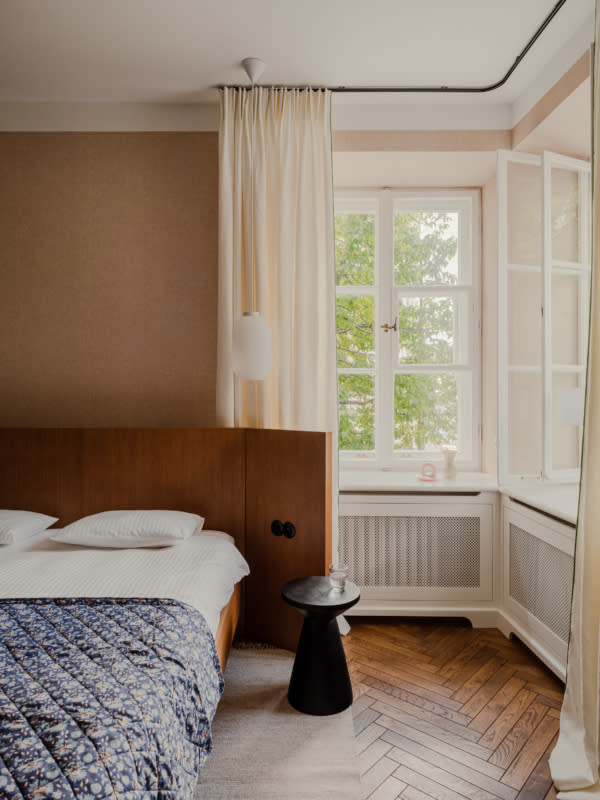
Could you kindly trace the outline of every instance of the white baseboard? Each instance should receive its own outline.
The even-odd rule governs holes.
[[[450,617],[465,618],[469,620],[474,628],[498,627],[498,611],[496,607],[458,604],[446,605],[419,602],[414,605],[393,601],[376,601],[372,600],[366,601],[361,600],[358,604],[344,614],[348,616],[397,616],[420,617]]]

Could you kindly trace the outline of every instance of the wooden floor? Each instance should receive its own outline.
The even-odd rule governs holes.
[[[507,639],[495,629],[473,629],[460,621],[426,620],[397,620],[350,618],[351,633],[343,639],[355,693],[353,708],[364,796],[373,800],[466,800],[535,800],[555,797],[547,761],[556,741],[563,686],[519,641]]]

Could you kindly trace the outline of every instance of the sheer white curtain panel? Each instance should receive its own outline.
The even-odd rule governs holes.
[[[218,341],[217,378],[217,419],[218,425],[337,431],[337,402],[335,348],[335,284],[330,106],[331,98],[329,91],[262,88],[247,90],[226,88],[221,91],[220,139]],[[241,381],[234,375],[232,365],[232,327],[244,311],[258,310],[270,325],[272,336],[272,369],[265,381]],[[251,255],[254,249],[254,284],[255,306],[252,310]],[[254,246],[249,222],[254,217]]]
[[[599,48],[598,43],[600,4],[597,0],[596,15],[596,41],[593,65],[593,161],[592,176],[593,186],[592,221],[593,229],[592,290],[589,346],[581,482],[577,528],[572,612],[565,695],[561,712],[559,738],[550,758],[551,774],[561,800],[600,799],[600,484],[600,214],[599,134],[600,98]]]

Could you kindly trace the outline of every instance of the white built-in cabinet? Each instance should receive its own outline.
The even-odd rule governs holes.
[[[499,305],[498,386],[498,460],[500,485],[505,485],[525,477],[561,481],[577,479],[580,457],[581,430],[589,315],[590,256],[590,165],[586,162],[547,152],[540,156],[499,150],[497,164],[498,220],[498,301]]]

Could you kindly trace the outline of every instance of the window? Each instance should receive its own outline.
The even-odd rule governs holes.
[[[336,303],[340,454],[345,466],[414,467],[415,459],[436,460],[443,445],[457,447],[457,463],[464,469],[479,469],[479,357],[480,350],[479,291],[479,194],[473,191],[421,192],[383,191],[336,193],[335,218]]]
[[[581,454],[583,410],[588,337],[591,250],[590,163],[546,151],[541,155],[500,151],[498,155],[499,387],[499,477],[503,484],[529,478],[563,481],[578,480]]]

